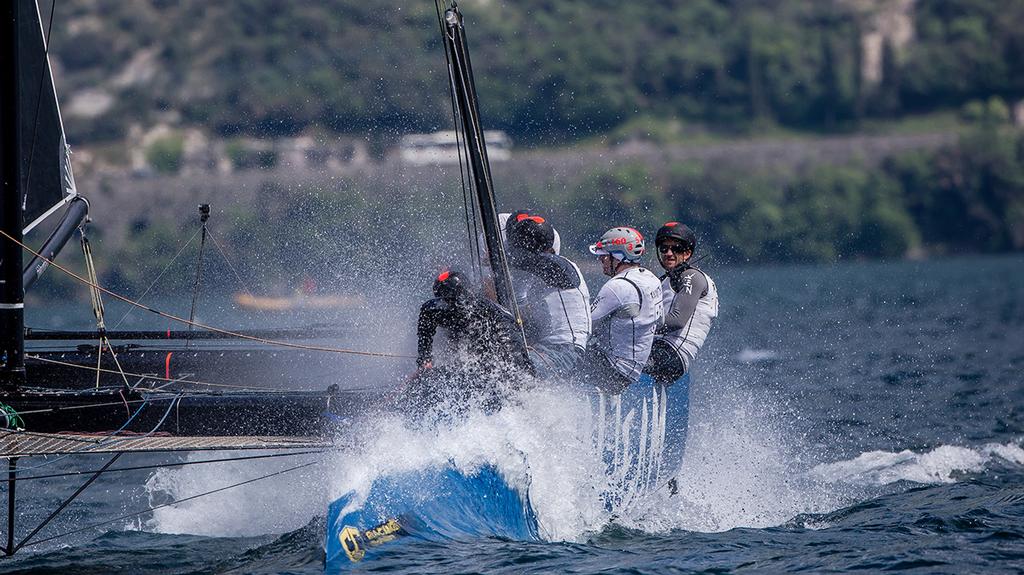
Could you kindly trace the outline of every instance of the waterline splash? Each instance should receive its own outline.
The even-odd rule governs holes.
[[[653,394],[632,415],[606,399],[604,410],[599,409],[600,396],[539,387],[516,395],[513,401],[497,412],[472,410],[434,425],[424,425],[396,415],[379,415],[358,420],[337,439],[343,450],[327,455],[316,473],[252,486],[156,513],[146,528],[161,532],[230,536],[276,533],[300,528],[340,496],[353,491],[352,505],[359,505],[377,479],[395,474],[453,468],[469,475],[487,465],[493,466],[510,486],[528,495],[543,540],[583,542],[612,523],[653,534],[671,531],[718,532],[740,527],[763,528],[784,525],[799,516],[825,514],[892,491],[884,487],[899,481],[934,484],[957,482],[960,473],[982,472],[995,461],[1024,466],[1024,450],[1018,442],[974,447],[943,446],[924,453],[868,451],[846,461],[827,462],[827,455],[811,455],[780,408],[751,390],[718,388],[698,394],[693,404],[686,455],[676,474],[678,494],[659,486],[638,497],[631,490],[611,508],[607,495],[659,472],[643,463],[639,476],[622,475],[625,460],[647,461],[664,447],[664,398]],[[151,496],[156,504],[162,494],[178,498],[263,471],[243,462],[239,464],[165,470],[150,479]],[[625,450],[627,433],[643,438],[635,449]]]
[[[1024,449],[1017,443],[997,444],[991,443],[974,449],[967,447],[944,445],[924,453],[919,453],[908,450],[899,452],[875,451],[866,452],[853,459],[819,465],[811,471],[811,475],[831,483],[844,483],[858,485],[886,485],[900,481],[908,481],[923,484],[945,484],[957,482],[958,474],[982,472],[992,462],[997,459],[1024,466]]]

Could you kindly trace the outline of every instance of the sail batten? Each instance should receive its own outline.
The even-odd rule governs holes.
[[[50,66],[40,14],[35,0],[17,0],[19,4],[18,39],[20,55],[19,78],[19,102],[21,182],[19,188],[22,194],[24,227],[22,233],[27,233],[54,214],[78,194],[70,161],[70,150],[67,144]]]

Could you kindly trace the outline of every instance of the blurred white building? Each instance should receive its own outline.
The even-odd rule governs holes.
[[[399,157],[404,162],[418,165],[431,164],[444,164],[457,163],[459,159],[459,142],[454,131],[448,130],[425,134],[411,134],[402,137],[399,146]],[[494,130],[484,131],[484,140],[486,144],[488,158],[492,161],[503,161],[511,158],[511,141],[505,132]]]

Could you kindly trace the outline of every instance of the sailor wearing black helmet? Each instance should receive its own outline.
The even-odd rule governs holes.
[[[619,393],[638,380],[650,354],[655,331],[663,320],[662,292],[658,277],[639,264],[645,250],[643,237],[635,228],[617,227],[609,230],[590,248],[591,253],[599,256],[604,274],[612,278],[603,285],[592,305],[593,331],[582,376],[583,383],[594,384],[607,393]]]
[[[504,212],[497,215],[503,241],[507,244],[509,240],[508,235],[508,231],[517,221],[520,216],[524,215],[528,216],[532,213],[527,210],[520,210],[512,213]],[[552,227],[553,237],[551,249],[553,254],[560,255],[561,238],[558,230]]]
[[[583,357],[591,328],[589,291],[579,268],[571,261],[554,253],[555,230],[543,217],[518,212],[510,217],[507,225],[509,262],[513,272],[515,295],[522,317],[531,360],[537,374],[542,377],[556,375],[565,377],[570,375]]]
[[[660,383],[669,384],[675,381],[689,371],[710,330],[712,321],[718,314],[718,296],[714,281],[704,272],[689,263],[696,246],[696,234],[684,224],[672,221],[665,224],[658,231],[655,239],[659,262],[666,271],[662,278],[662,287],[665,312],[665,324],[658,330],[645,371]]]
[[[445,270],[438,275],[433,287],[435,297],[422,304],[418,320],[417,335],[418,344],[417,367],[420,372],[433,367],[433,340],[438,327],[444,328],[451,343],[460,351],[463,358],[477,368],[493,365],[500,367],[524,366],[528,363],[516,332],[518,328],[512,314],[496,303],[473,292],[470,288],[468,280],[462,273],[454,270]]]

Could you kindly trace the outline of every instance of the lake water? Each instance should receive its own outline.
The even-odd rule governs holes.
[[[526,543],[496,540],[406,544],[384,561],[361,566],[367,572],[593,573],[902,571],[926,573],[1021,572],[1024,558],[1024,257],[1018,255],[929,261],[718,269],[707,266],[719,287],[722,311],[694,372],[689,442],[677,496],[657,501],[641,514],[604,525],[589,525],[576,518],[571,494],[560,499],[538,493],[537,513],[558,541]],[[147,470],[107,475],[37,538],[41,539],[142,508],[310,461],[318,464],[231,491],[31,547],[0,563],[0,573],[320,573],[324,514],[340,475],[372,474],[373,464],[333,455],[202,465],[158,472]],[[20,483],[19,534],[50,510],[82,479],[52,479]],[[102,465],[104,460],[23,460],[21,467],[39,466],[35,474]],[[180,456],[124,457],[119,465],[157,464]],[[554,437],[546,449],[556,463],[559,445]],[[442,448],[463,449],[460,442]]]

